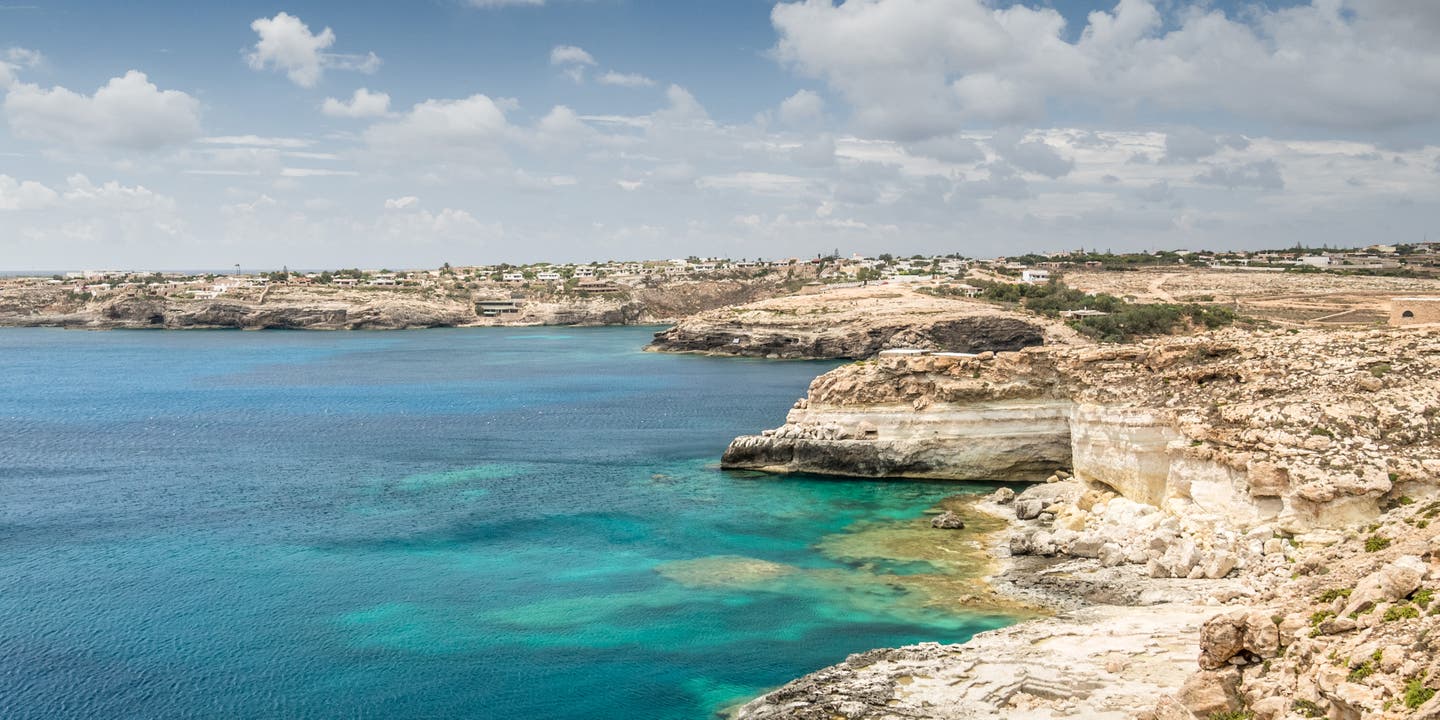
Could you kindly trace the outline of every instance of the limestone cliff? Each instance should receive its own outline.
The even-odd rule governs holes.
[[[1093,347],[1041,347],[975,356],[888,356],[843,367],[817,379],[780,429],[737,439],[724,454],[726,467],[875,477],[896,476],[1041,480],[1052,470],[1068,469],[1085,482],[1110,489],[1131,500],[1200,516],[1213,516],[1241,529],[1267,523],[1294,534],[1375,517],[1386,499],[1436,481],[1440,407],[1440,335],[1399,331],[1260,333],[1229,331],[1202,337],[1156,339],[1133,345]]]
[[[1019,401],[1056,407],[1069,467],[1018,494],[1007,488],[972,509],[1014,519],[993,550],[1002,566],[991,582],[998,592],[1075,611],[980,636],[959,646],[924,645],[862,653],[754,700],[738,711],[741,718],[1104,718],[1154,720],[1333,718],[1440,718],[1440,664],[1436,661],[1440,581],[1440,499],[1440,334],[1410,331],[1251,333],[1229,331],[1205,337],[1160,339],[1130,346],[1037,348],[972,358],[891,356],[839,369],[817,380],[781,430],[735,441],[727,463],[786,470],[824,470],[812,460],[828,442],[852,458],[859,441],[880,444],[869,456],[901,453],[912,440],[913,415],[941,419]],[[1018,442],[959,423],[949,432],[956,478],[975,475],[974,444]]]

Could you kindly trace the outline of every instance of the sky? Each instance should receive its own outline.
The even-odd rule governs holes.
[[[192,0],[0,0],[0,270],[389,267],[710,256],[745,258],[812,257],[818,253],[1001,255],[1071,249],[1128,250],[1351,246],[1440,238],[1440,1],[1410,0],[329,0],[196,2]]]

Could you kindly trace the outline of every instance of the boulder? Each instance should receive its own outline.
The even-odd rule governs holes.
[[[1207,670],[1214,670],[1228,666],[1230,659],[1239,654],[1245,647],[1245,636],[1247,625],[1246,614],[1242,611],[1214,617],[1202,624],[1200,636],[1200,647],[1199,666]]]
[[[1280,644],[1280,634],[1279,625],[1275,622],[1272,614],[1262,611],[1254,611],[1245,616],[1245,627],[1243,637],[1243,644],[1245,649],[1263,658],[1274,658],[1279,654]]]
[[[1397,601],[1408,596],[1419,588],[1428,568],[1425,562],[1416,556],[1402,556],[1380,570],[1362,579],[1351,594],[1349,603],[1341,615],[1347,615],[1372,608],[1381,603]]]
[[[964,529],[966,525],[961,516],[952,511],[947,511],[931,520],[931,526],[936,529],[955,530]]]
[[[1238,710],[1243,706],[1239,691],[1241,676],[1239,670],[1231,665],[1218,670],[1202,670],[1192,675],[1181,688],[1175,697],[1197,718],[1207,718],[1218,714]]]
[[[1106,543],[1101,548],[1099,554],[1099,558],[1102,565],[1106,567],[1114,567],[1120,565],[1125,564],[1128,559],[1126,553],[1118,544],[1112,543]]]
[[[1103,538],[1096,535],[1087,533],[1071,542],[1068,550],[1069,554],[1076,557],[1091,558],[1100,558],[1102,550],[1106,544]]]
[[[1211,579],[1218,579],[1226,577],[1237,565],[1238,560],[1234,554],[1224,551],[1220,551],[1210,558],[1209,562],[1205,564],[1204,577]]]
[[[1017,519],[1022,520],[1027,520],[1036,519],[1040,514],[1044,508],[1046,503],[1043,499],[1023,499],[1015,501],[1014,505]]]
[[[997,504],[1004,505],[1008,504],[1014,501],[1016,494],[1013,489],[1006,487],[1002,487],[993,492],[989,499]]]

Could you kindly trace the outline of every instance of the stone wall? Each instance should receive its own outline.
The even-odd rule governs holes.
[[[1440,323],[1440,297],[1403,297],[1393,299],[1391,303],[1391,312],[1389,320],[1389,324],[1393,326],[1403,326]]]

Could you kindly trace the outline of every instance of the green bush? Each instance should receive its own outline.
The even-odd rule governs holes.
[[[1436,690],[1427,687],[1420,678],[1412,678],[1406,682],[1403,698],[1405,706],[1410,709],[1416,709],[1428,702],[1436,694]]]
[[[1376,535],[1372,535],[1365,540],[1364,550],[1371,553],[1386,549],[1390,546],[1392,540]]]
[[[1404,619],[1410,619],[1417,618],[1421,615],[1419,609],[1412,605],[1405,603],[1389,607],[1383,616],[1383,620],[1387,622],[1392,622]]]
[[[1291,710],[1307,718],[1321,718],[1325,717],[1325,713],[1317,704],[1312,701],[1306,700],[1296,700],[1292,702]]]
[[[1417,606],[1423,609],[1428,609],[1434,598],[1434,589],[1422,588],[1414,593],[1412,597]]]

